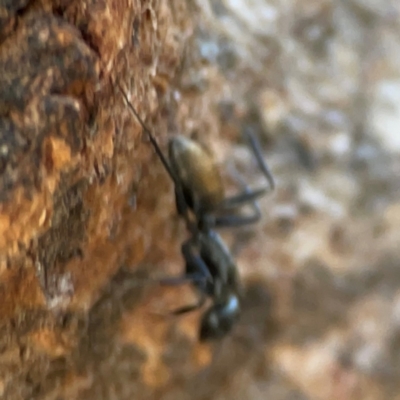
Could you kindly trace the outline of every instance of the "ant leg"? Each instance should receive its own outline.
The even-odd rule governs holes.
[[[188,283],[192,284],[193,283],[204,284],[207,280],[208,278],[201,273],[190,273],[192,274],[187,274],[183,276],[179,276],[175,277],[172,276],[159,279],[158,281],[161,285],[170,286],[178,286],[183,285]]]
[[[259,205],[256,201],[252,201],[251,206],[253,209],[253,213],[249,215],[237,215],[233,214],[221,216],[209,215],[202,216],[200,221],[199,226],[206,230],[217,228],[235,227],[239,227],[253,224],[257,222],[261,219],[262,214]]]
[[[200,274],[206,278],[206,281],[211,282],[213,281],[213,278],[208,267],[206,263],[202,258],[196,251],[194,247],[194,237],[184,242],[181,248],[181,251],[186,263],[186,271],[190,271],[189,274],[192,273]]]
[[[252,201],[251,206],[253,209],[253,214],[245,216],[243,215],[237,215],[215,216],[214,218],[213,225],[215,228],[234,227],[238,227],[246,225],[250,225],[255,223],[259,221],[262,215],[259,205],[256,201]]]
[[[194,233],[194,227],[190,219],[189,214],[189,207],[182,189],[182,186],[178,185],[180,186],[175,185],[175,202],[177,211],[179,216],[181,216],[185,221],[188,229],[193,235]]]
[[[206,297],[205,293],[201,292],[200,295],[199,299],[197,303],[179,308],[171,312],[171,314],[176,315],[180,315],[194,311],[200,308],[204,305],[206,301]]]
[[[273,191],[275,187],[275,182],[272,174],[268,165],[265,160],[261,151],[261,146],[256,135],[248,129],[244,129],[243,134],[246,138],[259,167],[269,183],[269,187],[263,187],[256,189],[250,190],[244,183],[242,178],[238,178],[246,189],[243,192],[236,195],[228,198],[223,201],[220,206],[222,209],[233,208],[245,203],[252,202],[267,193],[268,190]]]
[[[188,239],[182,246],[182,253],[186,262],[186,271],[192,271],[181,277],[167,279],[163,280],[163,283],[176,285],[183,284],[188,282],[193,283],[197,283],[197,288],[200,293],[200,297],[197,303],[179,308],[179,309],[172,311],[172,315],[179,315],[190,312],[202,307],[206,301],[207,293],[206,286],[208,282],[212,282],[213,278],[206,264],[202,258],[194,252],[193,239]]]
[[[258,188],[259,189],[250,190],[249,188],[241,193],[233,196],[226,199],[221,203],[220,208],[223,209],[235,208],[241,205],[255,200],[262,196],[268,192],[268,187]]]
[[[181,276],[175,276],[162,278],[157,280],[161,285],[168,285],[175,286],[182,285],[188,283],[196,283],[200,286],[205,287],[207,282],[212,282],[213,278],[206,263],[204,261],[199,255],[195,253],[193,246],[193,239],[188,239],[182,246],[182,254],[185,260],[186,266],[186,271],[191,271]]]
[[[263,188],[252,190],[246,186],[246,189],[241,193],[232,197],[225,199],[218,208],[217,211],[222,212],[227,211],[230,209],[235,209],[244,204],[249,203],[253,210],[252,214],[247,216],[231,214],[232,215],[216,216],[209,216],[203,217],[203,224],[210,228],[234,227],[238,227],[255,223],[260,220],[262,214],[258,202],[255,200],[267,192],[268,188]]]
[[[262,171],[268,182],[271,190],[274,190],[275,186],[275,182],[271,171],[266,161],[265,160],[261,150],[261,146],[259,141],[257,137],[248,127],[243,130],[243,134],[246,138],[250,148],[255,156],[257,163],[261,171]]]
[[[235,179],[240,183],[243,188],[243,192],[224,201],[218,211],[222,212],[227,211],[231,208],[236,208],[242,204],[247,203],[252,207],[253,213],[249,215],[239,215],[235,214],[206,216],[202,222],[209,228],[238,227],[253,224],[259,221],[262,215],[259,205],[256,198],[264,194],[267,188],[263,188],[255,190],[250,189],[246,184],[243,178],[235,171]]]

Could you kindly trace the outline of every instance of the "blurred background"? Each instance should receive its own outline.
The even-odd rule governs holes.
[[[193,12],[201,16],[191,43],[198,51],[197,57],[185,59],[181,91],[184,102],[197,89],[203,93],[202,100],[193,106],[198,114],[213,107],[218,110],[219,124],[204,122],[204,127],[191,126],[186,105],[179,108],[189,131],[196,131],[201,140],[211,147],[224,171],[234,167],[253,187],[264,182],[240,136],[241,129],[250,125],[261,138],[267,159],[277,182],[276,191],[262,200],[263,219],[259,225],[224,233],[237,259],[246,289],[243,317],[231,336],[212,347],[211,365],[200,369],[194,376],[177,378],[179,388],[159,395],[164,399],[333,399],[400,399],[400,262],[400,4],[395,1],[367,0],[210,0],[193,3]]]

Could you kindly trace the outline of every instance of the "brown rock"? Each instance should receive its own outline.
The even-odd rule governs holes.
[[[399,287],[399,156],[397,143],[399,71],[398,8],[396,1],[338,2],[327,0],[297,2],[263,1],[216,1],[63,0],[19,1],[0,4],[0,397],[6,399],[336,399],[398,399]],[[263,217],[258,225],[222,233],[235,256],[245,285],[241,319],[229,337],[211,344],[198,344],[199,311],[176,319],[168,314],[171,309],[193,302],[195,295],[191,287],[162,287],[156,283],[159,276],[183,273],[180,245],[188,235],[176,214],[171,182],[114,83],[117,79],[165,151],[169,135],[186,134],[206,145],[219,164],[229,193],[235,192],[231,170],[236,170],[254,187],[264,183],[249,152],[238,139],[242,128],[250,125],[259,135],[278,184],[274,195],[260,201]]]

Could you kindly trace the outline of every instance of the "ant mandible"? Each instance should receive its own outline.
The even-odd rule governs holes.
[[[204,305],[207,297],[212,299],[213,303],[203,314],[200,325],[199,339],[202,341],[221,338],[230,332],[240,315],[240,292],[241,286],[236,263],[226,245],[214,228],[243,226],[257,222],[262,217],[256,200],[267,192],[275,188],[274,179],[262,155],[257,138],[249,131],[244,132],[260,169],[268,181],[268,186],[252,190],[245,185],[243,192],[226,199],[220,172],[210,155],[197,143],[183,136],[177,136],[169,139],[169,160],[165,157],[153,135],[136,111],[122,87],[116,83],[130,109],[146,134],[170,177],[174,181],[175,197],[178,214],[185,220],[190,236],[182,245],[181,251],[185,261],[185,273],[181,277],[161,279],[162,284],[177,285],[188,282],[192,283],[198,290],[199,298],[197,302],[173,311],[172,315],[179,315],[196,310]],[[245,203],[250,203],[254,211],[252,215],[245,216],[227,212],[234,210]]]

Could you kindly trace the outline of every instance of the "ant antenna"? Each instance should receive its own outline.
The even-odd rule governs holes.
[[[147,134],[156,152],[163,164],[168,173],[173,180],[175,184],[177,184],[177,180],[166,159],[153,135],[150,130],[145,124],[132,104],[128,98],[126,93],[118,81],[116,84],[121,92],[130,110],[135,116],[142,127],[143,131]]]
[[[182,186],[179,180],[171,168],[168,162],[160,148],[155,138],[148,127],[147,127],[130,101],[125,91],[117,80],[115,83],[118,88],[123,95],[124,99],[133,115],[134,115],[140,124],[143,130],[149,138],[154,148],[164,167],[169,175],[173,181],[178,195],[181,199],[185,199],[185,198]],[[194,224],[190,219],[188,212],[188,208],[186,205],[184,208],[183,217],[185,220],[187,227],[193,234],[196,232],[196,228]],[[183,204],[186,204],[185,200]]]
[[[275,181],[273,177],[272,173],[267,163],[265,162],[264,157],[261,151],[261,147],[259,141],[254,133],[249,128],[245,128],[244,133],[251,149],[256,158],[259,167],[267,179],[269,184],[272,191],[275,189]]]

